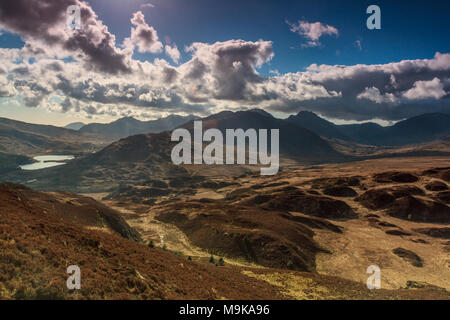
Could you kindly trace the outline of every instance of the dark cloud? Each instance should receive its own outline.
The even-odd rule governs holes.
[[[115,36],[108,32],[108,28],[102,23],[89,5],[77,0],[33,0],[31,5],[30,0],[1,0],[0,5],[0,26],[4,29],[22,36],[25,42],[30,42],[27,49],[32,53],[45,52],[47,46],[61,51],[61,56],[66,53],[80,57],[87,63],[89,67],[104,72],[115,74],[121,72],[125,73],[130,71],[125,54],[115,46]],[[81,15],[81,28],[77,30],[69,30],[66,25],[66,10],[71,5],[79,5]]]
[[[291,113],[303,110],[311,110],[330,117],[351,120],[366,120],[374,118],[396,120],[427,112],[450,111],[450,54],[437,53],[433,59],[407,60],[385,64],[344,66],[312,65],[302,72],[261,76],[257,69],[274,57],[271,41],[256,41],[232,40],[213,43],[193,43],[185,49],[193,57],[181,65],[173,66],[163,59],[156,59],[152,62],[131,59],[134,49],[143,52],[162,52],[163,46],[155,29],[147,24],[141,11],[136,12],[131,19],[132,27],[130,37],[125,39],[122,48],[116,47],[115,38],[87,3],[76,0],[35,0],[30,4],[30,0],[1,0],[0,5],[0,28],[19,34],[26,41],[22,49],[0,49],[0,96],[21,98],[27,107],[42,106],[63,112],[82,111],[90,115],[125,114],[135,109],[157,112],[209,113],[228,108],[257,107],[272,111]],[[312,41],[317,41],[325,34],[338,35],[333,27],[321,24],[297,24],[293,31],[300,33]],[[81,30],[66,29],[66,8],[74,3],[81,7]],[[179,55],[177,47],[166,42],[166,54],[178,63]],[[62,101],[58,107],[53,101]]]
[[[131,22],[135,27],[131,29],[131,34],[130,38],[125,39],[124,45],[130,49],[135,46],[137,46],[139,52],[143,53],[147,52],[154,53],[158,53],[162,51],[163,46],[158,37],[157,31],[146,23],[144,15],[141,11],[139,11],[135,13],[134,12]]]
[[[415,60],[409,60],[381,65],[330,66],[326,65],[319,66],[315,65],[310,66],[307,71],[273,78],[274,88],[273,92],[279,98],[267,104],[269,110],[290,113],[306,110],[318,112],[326,116],[350,120],[368,120],[374,118],[390,120],[397,120],[428,112],[450,111],[450,100],[445,98],[448,94],[450,74],[450,54],[443,54],[437,53],[433,59]],[[298,94],[300,89],[307,89],[314,85],[330,93],[335,92],[339,95],[320,96],[318,91],[309,98],[305,92]],[[289,84],[285,81],[290,78]]]
[[[254,42],[239,40],[231,40],[224,42],[217,42],[213,44],[197,43],[192,44],[187,50],[193,52],[193,59],[188,65],[187,77],[191,79],[196,79],[200,81],[209,81],[212,86],[213,98],[220,100],[245,100],[250,93],[249,85],[263,81],[254,67],[258,67],[267,62],[273,57],[272,43],[269,41],[260,41]],[[205,75],[211,78],[205,80]]]

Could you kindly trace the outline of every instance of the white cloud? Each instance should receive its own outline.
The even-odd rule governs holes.
[[[411,89],[407,90],[402,96],[410,100],[431,99],[439,99],[445,96],[446,94],[443,83],[441,83],[440,79],[436,77],[432,80],[428,81],[416,81]]]
[[[179,63],[180,56],[180,52],[177,47],[176,45],[166,45],[165,47],[165,51],[168,56],[177,64]]]
[[[320,45],[319,39],[324,35],[333,35],[338,36],[339,34],[338,30],[335,27],[318,22],[311,23],[306,21],[299,21],[296,23],[288,23],[292,32],[297,33],[302,36],[308,39],[307,43],[302,45],[302,47],[315,47]]]
[[[124,45],[128,50],[132,50],[132,47],[137,46],[139,52],[144,53],[148,52],[151,53],[158,53],[162,52],[163,44],[159,40],[157,32],[154,28],[150,26],[146,23],[144,14],[140,11],[134,13],[131,22],[135,27],[131,29],[131,37],[124,39]]]
[[[150,3],[143,3],[145,4],[141,4],[140,7],[140,8],[144,9],[145,8],[154,8],[155,6],[154,4]]]
[[[21,35],[26,45],[20,49],[0,49],[0,95],[18,99],[27,106],[46,108],[62,112],[83,113],[93,117],[104,115],[116,116],[147,114],[194,113],[201,114],[245,107],[258,107],[281,113],[291,113],[306,109],[334,118],[364,120],[376,117],[387,120],[395,120],[426,112],[450,110],[450,54],[437,53],[432,59],[406,60],[384,64],[343,66],[339,65],[311,65],[303,72],[281,74],[275,70],[267,75],[260,75],[259,68],[270,62],[274,55],[271,41],[247,41],[239,39],[212,43],[194,43],[185,48],[188,60],[184,63],[174,66],[164,59],[156,59],[152,62],[135,60],[131,57],[135,47],[144,52],[160,52],[165,48],[166,53],[175,63],[179,63],[180,55],[177,47],[169,42],[164,48],[155,29],[147,24],[141,11],[135,13],[132,18],[133,28],[124,48],[116,48],[114,37],[86,3],[82,3],[84,22],[90,22],[77,34],[53,29],[55,24],[62,23],[58,17],[48,16],[44,9],[41,18],[27,9],[25,13],[16,12],[0,1],[0,24],[3,28]],[[318,23],[304,28],[305,38],[317,43],[323,34],[338,35],[336,28]],[[48,1],[56,12],[66,4],[77,0],[35,0],[41,5]],[[14,0],[26,7],[29,3],[24,0]],[[24,17],[24,21],[10,18],[15,16]],[[41,20],[45,17],[53,23]],[[39,4],[34,10],[40,11]]]
[[[398,99],[394,94],[390,93],[381,94],[379,89],[375,87],[369,87],[371,88],[366,88],[365,91],[357,95],[357,99],[366,99],[374,102],[379,104],[384,103],[397,103]]]

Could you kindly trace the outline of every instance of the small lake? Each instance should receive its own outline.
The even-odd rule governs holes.
[[[62,165],[66,164],[65,160],[70,160],[74,159],[74,156],[70,155],[47,155],[43,156],[37,156],[32,158],[37,161],[37,162],[30,164],[25,165],[21,165],[20,168],[23,170],[37,170],[45,168],[53,167]]]

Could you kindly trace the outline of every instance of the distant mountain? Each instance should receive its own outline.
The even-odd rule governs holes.
[[[342,133],[348,138],[342,140],[347,140],[363,144],[374,145],[392,145],[384,138],[386,137],[387,127],[382,127],[381,125],[371,122],[366,122],[368,123],[357,124],[341,125],[337,126]]]
[[[130,185],[141,185],[150,179],[166,179],[171,178],[188,179],[191,175],[184,166],[173,164],[171,160],[171,151],[176,142],[171,142],[170,130],[158,133],[142,134],[127,137],[113,143],[99,151],[71,161],[63,166],[23,173],[20,179],[12,179],[8,181],[23,182],[34,179],[39,180],[33,184],[34,188],[49,190],[67,190],[81,192],[100,192],[111,191],[122,183],[126,183]],[[301,163],[319,163],[344,161],[351,158],[338,152],[326,141],[313,132],[282,120],[253,111],[241,111],[237,112],[225,111],[202,119],[203,129],[216,128],[223,132],[227,129],[280,129],[280,161],[291,160]],[[193,131],[193,120],[181,126]]]
[[[267,117],[274,118],[273,115],[261,109],[252,109],[250,110],[249,111],[249,112],[253,112],[257,113],[261,115],[263,115]]]
[[[131,117],[125,117],[117,120],[111,123],[105,124],[94,123],[86,125],[79,130],[81,132],[88,133],[101,134],[106,136],[113,140],[118,140],[133,135],[149,133],[157,133],[173,129],[189,121],[198,118],[192,115],[187,116],[171,115],[167,117],[158,119],[157,120],[143,121],[138,120]]]
[[[298,126],[284,120],[278,119],[263,111],[254,110],[248,111],[240,111],[236,112],[226,111],[218,113],[202,119],[203,130],[210,128],[217,128],[225,134],[225,129],[235,129],[239,128],[246,130],[252,128],[257,129],[280,129],[280,135],[279,140],[280,146],[280,153],[283,154],[293,156],[298,160],[307,162],[334,161],[343,159],[342,155],[331,147],[331,145],[317,134],[307,129]],[[182,127],[190,129],[194,128],[192,121]]]
[[[312,131],[321,136],[331,138],[335,138],[345,140],[349,140],[349,138],[342,132],[338,126],[316,115],[315,113],[307,111],[301,111],[296,116],[292,115],[285,120],[287,121],[307,129]]]
[[[59,154],[64,153],[72,154],[82,152],[91,152],[97,148],[96,145],[101,145],[104,140],[100,137],[92,134],[82,133],[72,130],[49,125],[44,125],[32,124],[4,118],[0,118],[0,152],[11,154],[16,154],[29,155],[55,153]]]
[[[85,124],[81,122],[74,122],[69,124],[65,126],[64,127],[64,128],[73,130],[77,130],[76,131],[80,129],[84,126],[85,126]]]
[[[294,116],[290,116],[286,121],[308,129],[326,138],[337,139],[355,142],[362,144],[381,146],[401,146],[426,143],[438,140],[450,140],[450,115],[443,113],[432,113],[416,116],[399,122],[391,126],[383,127],[375,123],[369,122],[360,124],[342,125],[336,125],[322,118],[311,112],[303,111]]]
[[[450,114],[440,113],[429,113],[406,119],[408,120],[401,121],[390,127],[387,127],[382,143],[389,143],[389,145],[402,145],[429,142],[437,140],[450,140]]]

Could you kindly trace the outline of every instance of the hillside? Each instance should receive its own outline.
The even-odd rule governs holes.
[[[17,185],[1,184],[0,191],[0,299],[232,299],[250,299],[396,299],[446,299],[446,293],[436,289],[398,290],[378,290],[368,291],[364,284],[320,274],[276,269],[264,269],[229,265],[219,266],[189,260],[186,256],[126,239],[118,234],[89,224],[90,219],[77,219],[71,213],[65,218],[41,205],[51,200],[61,204],[63,208],[72,204],[63,204],[49,194],[38,193]],[[81,290],[69,291],[66,286],[68,265],[78,265],[81,270]],[[94,209],[97,203],[93,201],[86,209]],[[84,216],[93,218],[93,213]]]
[[[170,177],[174,179],[187,177],[200,168],[191,165],[183,166],[173,165],[171,158],[171,150],[176,143],[170,141],[170,132],[130,136],[113,143],[99,151],[74,160],[66,165],[32,172],[23,172],[19,175],[7,176],[6,180],[18,183],[24,183],[35,179],[39,180],[33,183],[34,188],[46,190],[61,190],[83,192],[101,192],[110,191],[122,184],[128,184],[136,186],[145,185],[147,180]],[[341,154],[333,149],[328,143],[317,135],[310,131],[263,114],[251,111],[244,112],[223,112],[203,119],[204,129],[215,127],[223,131],[227,128],[241,128],[245,130],[249,128],[280,128],[280,151],[282,160],[291,159],[299,163],[314,163],[343,161],[350,158]],[[193,125],[192,121],[183,126],[191,130]],[[239,166],[235,165],[224,168],[228,170]],[[252,166],[256,169],[260,166]]]
[[[258,299],[281,298],[282,296],[275,288],[261,281],[247,277],[232,269],[221,269],[214,266],[203,266],[159,249],[151,249],[144,245],[124,238],[116,234],[102,231],[91,223],[95,216],[96,206],[102,206],[94,201],[86,207],[93,212],[85,214],[82,220],[80,216],[61,219],[61,214],[40,205],[50,200],[57,201],[49,195],[35,192],[17,185],[1,184],[0,189],[0,250],[2,254],[0,261],[0,298],[27,299],[170,299],[193,298],[203,299],[236,298]],[[67,278],[66,268],[73,263],[82,269],[82,290],[74,292],[67,290],[65,282]],[[246,293],[240,290],[242,284],[246,284]],[[70,207],[69,203],[60,205],[65,208]]]
[[[269,114],[258,111],[250,110],[252,111],[240,111],[236,112],[226,111],[218,113],[202,119],[203,130],[211,128],[217,128],[225,135],[226,129],[236,129],[240,128],[244,130],[252,128],[256,130],[263,129],[279,129],[280,135],[279,140],[280,154],[294,158],[299,162],[308,162],[316,163],[325,161],[330,162],[345,160],[347,158],[332,148],[329,143],[319,137],[316,133],[285,121],[273,117]],[[193,129],[193,121],[183,126],[189,130]]]
[[[47,125],[38,125],[12,120],[4,118],[0,118],[0,152],[25,155],[29,156],[55,153],[58,154],[75,154],[96,151],[104,142],[103,137],[91,134],[80,133],[73,130]]]
[[[33,161],[31,158],[25,156],[19,155],[14,155],[2,153],[0,151],[0,174],[3,174],[7,172],[13,171],[18,169],[19,165],[30,163]]]
[[[344,134],[337,125],[324,119],[323,119],[312,112],[306,111],[302,111],[295,115],[291,115],[285,120],[314,132],[319,135],[325,137],[345,140],[349,140],[349,137]]]

